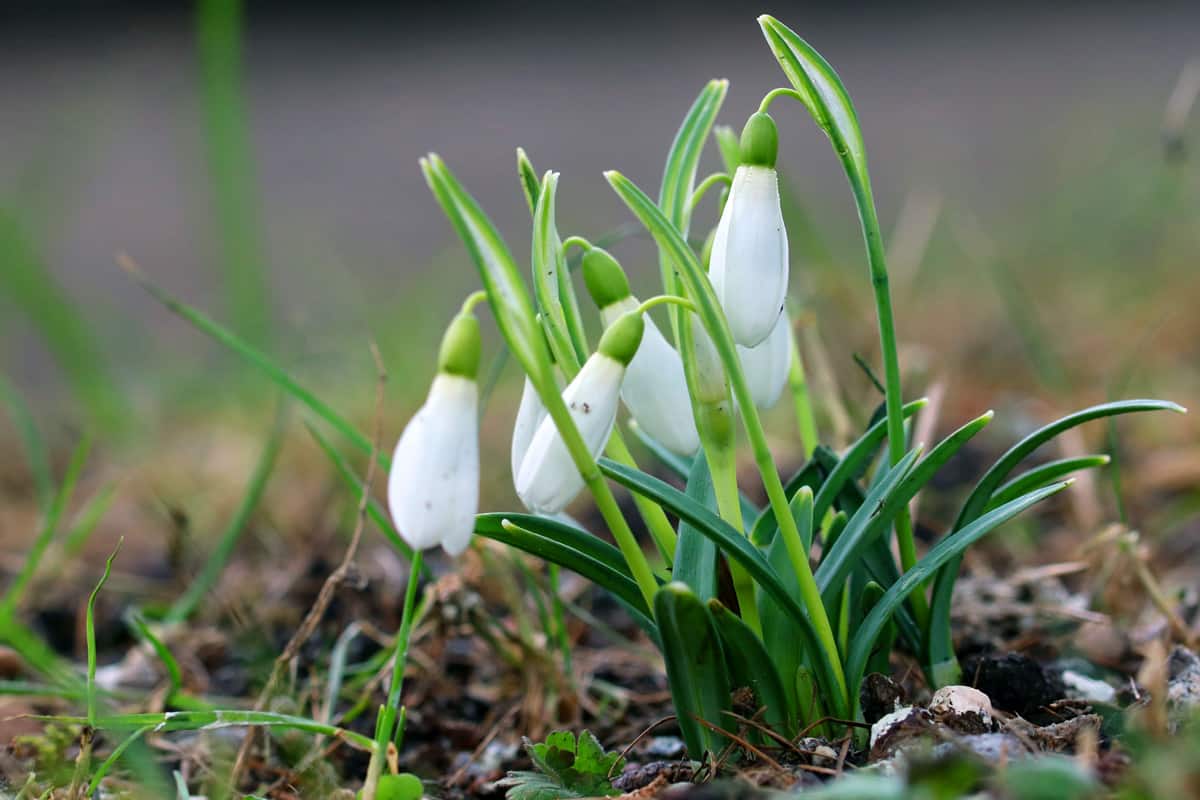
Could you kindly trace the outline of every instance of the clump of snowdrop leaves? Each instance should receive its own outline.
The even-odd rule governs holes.
[[[922,555],[913,536],[910,501],[993,417],[985,412],[928,448],[907,438],[925,401],[904,397],[886,265],[858,121],[848,94],[830,65],[789,27],[766,15],[758,23],[789,85],[768,90],[739,136],[715,124],[729,87],[726,81],[711,80],[694,100],[670,148],[657,201],[615,170],[603,176],[658,248],[658,268],[627,273],[611,254],[579,234],[561,238],[556,210],[559,172],[536,173],[526,152],[518,150],[519,187],[531,217],[532,243],[528,279],[487,215],[436,154],[421,160],[424,176],[478,270],[484,298],[524,383],[512,435],[510,465],[514,487],[527,512],[477,513],[480,469],[478,443],[480,334],[469,300],[447,330],[430,394],[397,443],[389,483],[389,503],[399,534],[416,550],[441,545],[450,555],[462,552],[476,533],[571,570],[609,592],[662,652],[682,734],[694,758],[726,748],[732,689],[751,686],[762,721],[790,739],[803,729],[834,737],[860,730],[860,683],[869,671],[887,670],[893,645],[918,659],[931,687],[960,682],[950,631],[950,603],[962,553],[983,535],[1066,486],[1068,473],[1106,463],[1103,455],[1043,463],[1011,479],[1020,462],[1058,434],[1084,422],[1124,413],[1180,407],[1151,399],[1106,403],[1054,421],[1018,442],[984,473],[941,538]],[[788,314],[789,244],[780,204],[776,167],[780,133],[768,110],[780,98],[799,102],[828,136],[849,180],[868,253],[866,290],[875,302],[885,394],[882,416],[840,451],[822,444]],[[808,460],[784,481],[758,411],[775,406],[790,386],[796,414],[795,454]],[[561,513],[586,490],[606,530],[587,530]],[[724,168],[696,181],[710,135],[716,140]],[[639,302],[628,278],[659,280],[661,293]],[[579,272],[596,309],[580,307],[574,286]],[[707,189],[726,187],[715,210],[700,202]],[[614,483],[633,493],[629,512],[617,503]],[[661,304],[671,324],[660,329],[647,313]],[[745,461],[753,461],[760,485],[745,487]],[[637,464],[647,451],[662,463],[646,472]],[[629,518],[635,512],[649,537],[640,541]],[[634,452],[625,440],[630,430],[646,445]],[[788,440],[783,432],[771,438],[778,451]],[[764,508],[746,497],[766,494]],[[622,403],[635,426],[622,424]],[[822,298],[805,297],[810,312]]]

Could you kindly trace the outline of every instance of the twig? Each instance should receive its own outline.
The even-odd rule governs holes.
[[[652,723],[634,738],[621,752],[618,759],[614,762],[606,778],[611,779],[613,769],[624,760],[628,753],[646,736],[652,731],[658,727],[669,722],[677,720],[677,715],[669,715],[658,720]]]
[[[374,432],[367,470],[357,510],[355,528],[340,565],[327,578],[302,622],[274,663],[271,673],[255,703],[254,710],[262,710],[270,699],[284,671],[295,658],[304,644],[315,631],[331,603],[336,592],[350,575],[365,525],[366,513],[376,468],[381,436],[384,391],[387,375],[376,344],[372,341],[369,348],[377,369],[374,416]],[[230,776],[229,787],[235,791],[257,731],[254,727],[248,729],[240,747]]]
[[[496,722],[464,763],[444,784],[447,788],[455,787],[465,774],[471,764],[476,762],[486,748],[496,737],[508,721],[515,716],[520,707],[518,703],[513,703],[510,707]]]

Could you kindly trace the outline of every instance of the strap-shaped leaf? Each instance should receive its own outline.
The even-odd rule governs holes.
[[[896,609],[919,585],[933,575],[936,570],[948,561],[961,555],[964,550],[995,528],[1031,506],[1067,487],[1068,482],[1062,482],[1032,492],[982,516],[952,536],[945,538],[911,569],[906,572],[887,591],[866,617],[853,638],[847,660],[847,677],[850,685],[857,687],[878,636]],[[853,700],[857,713],[857,696]]]
[[[706,601],[716,596],[718,579],[718,547],[711,538],[705,536],[686,520],[681,520],[678,532],[672,578],[687,585],[701,600]],[[712,478],[705,457],[694,458],[692,469],[686,487],[685,495],[715,513],[716,499]]]
[[[1074,472],[1105,466],[1112,460],[1107,454],[1092,455],[1054,460],[1038,466],[1014,478],[996,490],[983,510],[988,511],[1014,499],[1025,493],[1057,481]]]
[[[540,184],[540,190],[533,214],[531,254],[534,294],[541,324],[546,332],[546,338],[557,363],[563,366],[569,376],[573,376],[585,356],[576,352],[568,333],[563,303],[561,302],[559,278],[561,253],[561,245],[555,224],[555,203],[559,174],[551,171],[545,173]]]
[[[536,172],[531,162],[523,148],[517,147],[518,177],[531,217],[534,212],[540,192],[540,182]]]
[[[577,573],[609,592],[625,606],[637,624],[653,636],[655,629],[642,594],[626,568],[616,566],[613,561],[622,560],[619,551],[587,533],[555,521],[523,514],[506,515],[493,513],[477,515],[475,533],[500,542]],[[585,537],[602,546],[598,548],[585,543]]]
[[[679,725],[689,752],[693,758],[702,758],[705,753],[716,753],[724,746],[726,738],[699,722],[703,720],[721,728],[726,724],[724,713],[730,709],[731,693],[721,642],[707,607],[687,586],[679,582],[671,582],[657,592],[654,602],[654,614],[660,633],[668,679]]]
[[[459,235],[478,270],[497,324],[510,348],[526,372],[538,382],[549,373],[549,364],[544,339],[536,323],[533,304],[510,252],[497,230],[478,204],[461,185],[438,155],[431,154],[420,161],[428,185]]]
[[[864,503],[850,520],[846,528],[824,558],[816,573],[817,581],[826,604],[841,587],[853,566],[860,561],[863,549],[883,530],[892,524],[894,519],[946,461],[992,420],[994,414],[990,411],[961,427],[943,440],[915,467],[911,466],[918,451],[914,450],[889,470],[886,478],[869,492]]]
[[[779,575],[757,548],[725,521],[661,480],[603,458],[598,464],[604,473],[629,489],[653,500],[692,525],[702,534],[713,539],[727,557],[741,564],[759,587],[784,609],[797,625],[801,640],[799,644],[806,653],[811,653],[822,684],[835,703],[835,714],[848,709],[848,694],[838,670],[827,659],[806,611],[790,592]]]
[[[948,537],[953,539],[986,508],[991,498],[1017,465],[1041,446],[1065,431],[1092,420],[1124,414],[1146,411],[1167,410],[1185,413],[1185,409],[1172,402],[1147,399],[1137,399],[1105,403],[1086,408],[1048,424],[1028,435],[1003,454],[981,479],[967,499]],[[950,627],[950,604],[960,565],[960,559],[951,559],[936,575],[932,596],[929,635],[929,664],[950,663],[954,658]]]
[[[901,488],[909,489],[914,482],[904,483],[921,454],[920,450],[913,449],[890,471],[887,478],[869,492],[864,502],[851,518],[823,558],[815,574],[817,582],[827,609],[833,608],[830,604],[832,596],[840,590],[857,558],[859,551],[890,525],[897,508],[907,503],[908,498],[902,498]],[[916,488],[910,490],[915,494]]]
[[[833,469],[817,494],[814,507],[814,516],[818,519],[822,519],[846,484],[861,475],[882,444],[887,434],[885,417],[872,424],[864,434],[849,447]],[[902,406],[903,416],[907,419],[929,403],[925,397]]]
[[[683,120],[669,151],[665,166],[659,198],[659,206],[670,221],[686,236],[689,228],[692,193],[702,150],[728,90],[728,80],[715,79],[708,82],[699,94]],[[669,286],[668,275],[664,272],[664,285]]]
[[[818,126],[826,133],[839,156],[850,163],[864,184],[868,184],[865,145],[850,96],[836,72],[819,53],[787,26],[767,14],[757,18],[767,42],[785,73]]]
[[[707,604],[722,644],[733,688],[749,687],[753,692],[760,706],[765,707],[764,721],[775,731],[791,737],[797,729],[796,720],[797,709],[790,703],[781,678],[763,642],[746,623],[716,599],[710,599]]]

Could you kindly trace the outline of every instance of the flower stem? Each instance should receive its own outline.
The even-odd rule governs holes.
[[[729,174],[721,172],[709,175],[698,184],[692,194],[690,200],[690,208],[694,210],[708,190],[714,186],[720,184],[731,187],[732,179]]]
[[[471,313],[475,306],[483,302],[487,302],[487,293],[483,290],[477,290],[469,295],[464,301],[461,308],[461,313],[466,314]]]
[[[659,505],[635,492],[632,496],[639,513],[659,552],[668,565],[674,562],[677,535],[665,513]],[[612,460],[634,469],[639,469],[620,432],[615,427],[606,446],[606,453]]]
[[[388,742],[395,740],[397,748],[402,743],[404,728],[404,719],[402,714],[398,726],[397,719],[409,644],[413,623],[415,599],[422,566],[422,552],[417,549],[412,557],[408,582],[406,589],[400,627],[395,637],[393,665],[387,700],[380,710],[375,731],[375,747],[372,753],[362,794],[364,800],[374,800],[386,755]]]
[[[655,296],[644,301],[640,304],[636,310],[637,313],[644,314],[653,308],[662,305],[674,304],[696,313],[696,307],[691,301],[683,297],[676,295],[665,294]]]
[[[804,104],[805,102],[801,94],[797,91],[789,87],[781,87],[772,90],[765,95],[760,103],[759,112],[763,114],[767,112],[771,103],[776,99],[780,97],[789,97],[798,101]]]
[[[886,403],[889,458],[893,465],[903,458],[906,445],[902,407],[903,401],[898,352],[884,245],[871,189],[853,168],[847,164],[847,172],[858,211],[866,245],[879,327],[880,342],[885,374]],[[903,573],[909,570],[916,564],[916,552],[910,515],[906,505],[897,515],[895,526]],[[928,621],[928,606],[922,587],[918,585],[909,596],[918,623],[923,629]]]

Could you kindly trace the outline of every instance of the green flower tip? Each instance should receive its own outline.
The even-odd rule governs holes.
[[[639,311],[630,311],[617,318],[605,331],[600,340],[598,347],[598,351],[624,365],[628,365],[640,345],[645,326],[642,315]]]
[[[459,312],[452,321],[444,334],[439,351],[438,364],[438,372],[472,379],[476,378],[481,357],[481,338],[478,320],[471,312]]]
[[[749,117],[743,130],[740,141],[740,156],[742,164],[775,168],[778,148],[778,135],[777,128],[771,116],[764,112],[757,112]]]
[[[581,265],[586,286],[590,295],[598,307],[602,309],[629,296],[631,292],[625,273],[619,263],[607,251],[593,246],[582,258]]]

